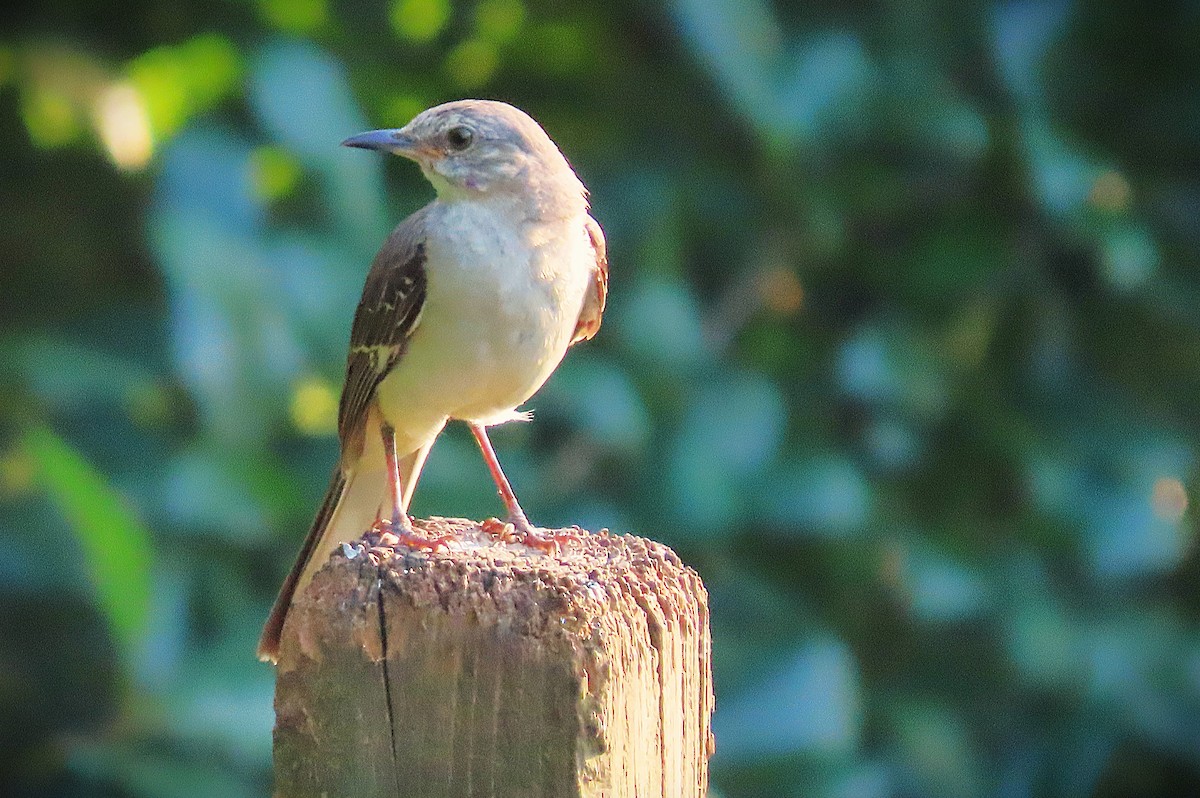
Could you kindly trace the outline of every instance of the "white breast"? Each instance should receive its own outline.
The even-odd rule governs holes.
[[[505,420],[545,382],[565,353],[576,324],[595,261],[582,217],[551,222],[513,224],[510,209],[476,201],[436,203],[430,214],[426,250],[427,297],[418,326],[401,361],[380,387],[379,396],[384,415],[400,434],[418,443],[450,417],[493,424]]]

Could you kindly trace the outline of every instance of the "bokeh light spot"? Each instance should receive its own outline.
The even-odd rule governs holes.
[[[453,82],[461,89],[475,89],[487,83],[493,75],[498,65],[498,57],[495,46],[489,42],[475,39],[460,43],[448,54],[445,64],[446,71]]]
[[[75,139],[81,131],[81,126],[72,103],[66,95],[48,88],[36,87],[26,92],[22,104],[22,115],[28,132],[33,143],[39,147],[50,148],[64,145]]]
[[[139,170],[147,164],[153,154],[153,141],[148,113],[142,96],[130,83],[116,83],[99,92],[94,102],[93,115],[96,130],[110,158],[117,167],[124,170]]]
[[[391,6],[390,19],[392,27],[401,38],[416,42],[427,42],[435,38],[443,29],[449,20],[451,12],[450,3],[446,0],[398,0]]]
[[[309,436],[321,436],[334,434],[337,429],[338,397],[335,388],[326,380],[316,377],[309,377],[300,381],[294,388],[290,409],[291,420],[298,431]]]
[[[386,101],[383,108],[383,118],[388,126],[398,127],[408,122],[426,108],[434,104],[418,96],[411,94],[399,94],[393,96]]]
[[[235,88],[242,73],[242,64],[236,48],[224,37],[214,34],[202,34],[177,46],[156,47],[142,54],[128,64],[127,71],[131,84],[137,89],[144,101],[153,136],[158,141],[174,134],[194,115],[208,109]]]
[[[329,10],[326,0],[259,0],[259,12],[267,22],[278,29],[294,33],[309,33],[326,25],[329,20]]]
[[[475,13],[476,30],[480,38],[490,42],[503,43],[513,40],[520,31],[525,21],[526,10],[521,0],[482,0],[477,7]]]
[[[187,69],[189,90],[195,103],[200,106],[206,106],[218,100],[233,88],[241,76],[242,66],[238,51],[232,42],[219,34],[204,34],[191,39],[178,49],[178,54]]]
[[[1179,479],[1174,477],[1161,477],[1154,483],[1151,500],[1155,516],[1162,520],[1177,522],[1182,518],[1188,507],[1188,495],[1185,487]]]
[[[785,268],[773,268],[762,274],[759,281],[759,287],[764,305],[773,313],[786,316],[796,314],[802,307],[804,295],[803,287],[799,278],[792,270]]]
[[[251,165],[253,185],[256,193],[264,199],[271,200],[278,199],[291,193],[299,182],[301,175],[301,168],[297,160],[288,152],[282,148],[273,146],[263,146],[255,149],[251,155]]]

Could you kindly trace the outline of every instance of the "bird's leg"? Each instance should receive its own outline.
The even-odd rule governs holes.
[[[499,495],[505,504],[508,514],[508,520],[519,533],[526,534],[532,533],[533,529],[525,513],[519,504],[511,485],[503,472],[484,426],[477,423],[469,422],[469,426],[481,450],[484,460],[497,487]]]
[[[560,543],[570,540],[578,541],[578,537],[572,534],[555,534],[548,536],[539,533],[530,523],[527,516],[519,504],[511,485],[503,472],[484,425],[473,422],[467,422],[481,450],[484,460],[497,487],[499,495],[504,502],[508,513],[507,525],[490,518],[482,524],[486,531],[497,536],[506,541],[514,539],[525,545],[548,552],[556,551]]]
[[[396,448],[395,431],[391,425],[384,423],[381,427],[388,479],[389,495],[391,502],[390,532],[397,538],[397,542],[412,549],[424,549],[433,550],[444,548],[450,536],[428,537],[415,532],[410,518],[403,508],[403,488],[399,471],[399,460]]]
[[[400,532],[412,535],[414,531],[410,519],[402,506],[403,489],[399,472],[399,465],[395,437],[395,430],[391,425],[384,423],[381,427],[388,479],[389,495],[391,502],[391,525],[394,532]]]

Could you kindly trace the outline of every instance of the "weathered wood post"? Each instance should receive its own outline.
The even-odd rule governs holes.
[[[637,537],[583,534],[555,556],[496,541],[472,521],[434,519],[416,524],[429,535],[452,534],[457,542],[432,554],[395,551],[369,535],[356,547],[335,554],[292,608],[283,634],[276,687],[275,795],[288,798],[399,796],[412,798],[699,798],[706,794],[712,696],[707,594],[698,576],[664,546]]]

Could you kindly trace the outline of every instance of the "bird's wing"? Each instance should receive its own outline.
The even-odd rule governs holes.
[[[571,344],[592,338],[600,328],[607,295],[609,271],[604,234],[598,222],[588,214],[585,224],[597,260],[592,273],[592,280],[588,287],[572,339]]]
[[[423,208],[409,217],[393,231],[377,255],[367,276],[363,294],[352,325],[345,382],[339,406],[338,429],[342,444],[342,463],[352,465],[362,451],[367,413],[379,384],[394,367],[406,351],[409,339],[418,326],[427,291],[426,275],[425,212]]]
[[[329,489],[291,571],[282,586],[264,628],[258,647],[258,658],[274,662],[277,658],[282,628],[296,591],[302,589],[315,566],[312,561],[319,552],[327,551],[326,532],[351,485],[347,477],[363,451],[366,428],[377,386],[404,354],[409,338],[418,325],[426,294],[425,251],[425,212],[419,211],[408,218],[392,232],[372,264],[352,326],[346,381],[339,408],[339,435],[342,446],[342,464],[335,468]],[[423,452],[414,454],[419,460],[424,458]]]

